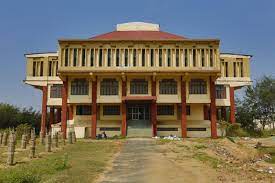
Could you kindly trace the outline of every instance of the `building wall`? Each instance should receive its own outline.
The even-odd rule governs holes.
[[[76,105],[85,104],[92,105],[92,82],[97,81],[97,101],[98,109],[97,133],[103,132],[105,128],[121,128],[122,115],[112,116],[104,116],[102,110],[104,105],[122,104],[122,80],[126,79],[127,85],[127,96],[133,96],[130,92],[130,83],[132,79],[143,78],[148,81],[148,94],[135,96],[152,96],[152,81],[156,81],[156,101],[158,105],[165,105],[169,104],[174,105],[174,115],[170,116],[157,116],[157,128],[178,128],[178,131],[158,131],[157,134],[163,136],[173,134],[179,136],[181,135],[181,116],[177,106],[181,104],[181,80],[186,81],[186,101],[191,109],[191,114],[187,116],[187,128],[206,128],[206,131],[188,131],[187,135],[191,137],[201,137],[210,136],[210,121],[204,119],[204,115],[203,106],[210,103],[210,77],[217,76],[216,84],[221,84],[226,86],[226,99],[216,99],[216,106],[230,106],[230,87],[240,88],[240,87],[251,84],[250,73],[250,56],[226,54],[219,54],[219,43],[215,41],[148,42],[132,42],[128,41],[122,42],[112,42],[74,41],[59,41],[59,53],[32,54],[26,55],[27,60],[26,65],[26,76],[25,83],[40,89],[43,86],[48,86],[48,93],[50,93],[50,89],[53,84],[62,84],[64,79],[68,77],[68,105],[73,106],[73,119],[69,119],[69,124],[73,125],[77,132],[77,137],[87,137],[91,136],[91,115],[84,116],[76,115]],[[100,82],[105,78],[115,78],[119,83],[119,94],[115,96],[104,96],[100,95]],[[71,85],[72,79],[84,78],[89,81],[89,90],[88,95],[82,96],[71,95]],[[163,79],[174,79],[177,83],[177,94],[173,95],[161,95],[159,91],[159,82]],[[202,79],[206,81],[207,85],[207,93],[199,95],[189,94],[189,82],[193,79]],[[62,98],[54,99],[48,95],[47,102],[47,106],[62,106]],[[77,49],[77,64],[73,67],[73,49]],[[119,66],[116,66],[116,50],[120,49],[120,55]],[[119,135],[122,133],[116,130],[107,132],[107,136]],[[136,49],[137,54],[136,58],[137,66],[133,66],[133,49]],[[111,49],[111,66],[107,66],[108,60],[107,50]],[[129,49],[128,66],[125,65],[125,49]],[[94,66],[91,66],[91,49],[94,49]],[[99,66],[99,49],[102,49],[102,66]],[[142,67],[142,49],[145,49],[145,65]],[[171,49],[171,66],[168,66],[168,49]],[[68,66],[65,66],[65,50],[68,49]],[[162,66],[159,65],[159,49],[162,49]],[[196,49],[196,66],[193,65],[193,49]],[[151,67],[151,50],[154,50],[154,65]],[[213,66],[210,66],[210,50],[213,50]],[[82,66],[82,58],[83,50],[85,50],[85,64]],[[205,50],[204,59],[204,67],[202,64],[202,49]],[[178,49],[179,53],[178,58],[179,66],[176,65],[177,57],[176,53]],[[236,75],[234,77],[234,63],[239,63],[235,70]],[[187,58],[188,64],[185,66],[185,58]],[[226,75],[225,62],[228,66]],[[40,73],[42,66],[44,71]],[[185,50],[187,50],[187,54],[185,57]],[[51,64],[52,69],[49,69]]]

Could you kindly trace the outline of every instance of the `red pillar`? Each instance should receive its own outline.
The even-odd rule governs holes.
[[[216,110],[217,112],[216,107],[216,94],[215,81],[214,79],[210,77],[210,95],[211,101],[210,105],[211,125],[211,137],[213,138],[217,138],[217,123],[216,123],[217,121]]]
[[[69,120],[73,120],[73,106],[69,106],[68,109],[69,116],[68,117]]]
[[[122,120],[121,131],[121,135],[124,137],[126,137],[127,133],[127,125],[126,110],[126,105],[125,101],[123,101],[121,107],[122,105]]]
[[[51,129],[51,125],[54,124],[54,107],[50,107],[50,118],[49,125],[49,129]]]
[[[235,107],[234,92],[234,87],[230,87],[230,119],[231,123],[235,123]]]
[[[94,80],[96,81],[92,81],[92,116],[91,133],[91,138],[94,139],[96,138],[97,124],[97,79]]]
[[[183,79],[182,77],[181,86],[181,103],[182,107],[181,116],[181,124],[182,138],[186,138],[187,136],[187,124],[186,109],[186,83]]]
[[[43,135],[44,136],[45,136],[46,128],[47,112],[47,88],[48,90],[47,86],[43,86],[42,89],[42,108],[41,123],[41,131]]]
[[[58,123],[61,122],[61,108],[57,108],[56,120]]]
[[[123,101],[121,107],[122,107],[121,111],[122,109],[122,118],[121,131],[121,135],[124,137],[126,137],[127,133],[127,124],[126,109],[126,105],[125,101]],[[126,96],[127,90],[126,83],[127,85],[126,81],[122,81],[122,95],[123,97]]]
[[[66,138],[67,134],[67,98],[68,84],[67,80],[65,81],[63,81],[62,92],[62,109],[61,124],[61,130],[63,133],[63,138]]]
[[[153,100],[151,104],[151,115],[152,131],[152,135],[153,137],[157,136],[157,105],[155,100]],[[152,79],[152,96],[156,96],[156,81]]]

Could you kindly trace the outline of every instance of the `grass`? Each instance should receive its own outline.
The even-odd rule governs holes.
[[[25,182],[29,183],[36,182],[79,182],[83,183],[88,182],[92,182],[95,180],[99,173],[103,172],[107,164],[108,160],[118,151],[119,147],[119,141],[104,140],[96,141],[87,140],[83,140],[71,145],[66,145],[64,149],[60,149],[60,150],[54,153],[41,153],[42,149],[38,150],[41,157],[30,161],[31,160],[21,161],[26,158],[27,151],[19,152],[15,155],[17,163],[16,166],[5,168],[0,168],[0,182],[17,182],[15,183]],[[0,159],[2,164],[4,160],[3,157],[5,157],[2,152],[3,147],[0,152],[1,156]],[[42,146],[38,148],[43,148]]]
[[[202,152],[198,152],[194,154],[193,157],[194,158],[198,160],[208,164],[212,167],[214,168],[218,168],[218,165],[222,163],[217,159],[206,154],[207,153]]]
[[[164,145],[168,143],[171,143],[172,141],[173,140],[165,139],[158,139],[156,142],[157,145]]]
[[[197,149],[206,149],[208,147],[202,144],[198,144],[193,146]]]
[[[259,150],[264,153],[267,153],[271,155],[271,159],[266,160],[267,162],[275,164],[275,147],[261,147]]]

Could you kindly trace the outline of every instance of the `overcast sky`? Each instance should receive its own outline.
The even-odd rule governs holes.
[[[57,39],[62,38],[87,38],[99,34],[114,30],[116,24],[133,21],[142,21],[156,23],[160,24],[162,30],[192,38],[217,38],[221,39],[221,52],[228,52],[248,54],[253,55],[251,66],[253,79],[257,78],[265,74],[275,76],[275,0],[213,0],[209,1],[201,0],[140,0],[136,1],[124,0],[99,0],[95,1],[89,0],[84,1],[80,0],[46,0],[42,1],[36,0],[2,0],[0,6],[0,59],[1,63],[0,72],[0,102],[15,104],[21,107],[26,106],[32,106],[40,110],[41,100],[41,92],[22,83],[25,77],[25,62],[24,53],[35,52],[57,51]]]

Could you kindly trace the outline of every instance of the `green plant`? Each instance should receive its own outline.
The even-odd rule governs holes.
[[[6,175],[2,180],[0,178],[0,182],[16,183],[35,183],[40,182],[41,178],[40,176],[32,172],[27,171],[23,170],[19,170],[21,171],[11,171],[8,173]]]
[[[227,139],[234,143],[236,143],[234,139],[233,138],[228,136]]]
[[[229,136],[233,137],[240,136],[238,137],[248,136],[248,133],[241,128],[241,124],[237,123],[232,123],[234,124],[230,124],[227,129],[226,131],[226,135]]]
[[[206,149],[208,147],[202,144],[197,144],[199,145],[195,145],[193,146],[197,149]]]
[[[217,168],[219,164],[223,163],[222,162],[215,158],[210,156],[203,152],[199,152],[193,155],[195,156],[192,156],[196,159],[205,163],[207,163],[214,168]]]
[[[223,138],[226,134],[226,132],[228,128],[230,125],[230,123],[226,121],[222,120],[221,120],[217,123],[219,123],[219,128],[221,131],[221,135]]]

